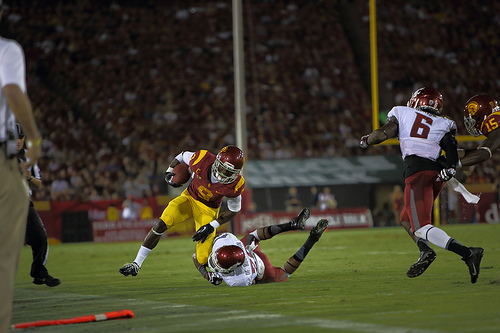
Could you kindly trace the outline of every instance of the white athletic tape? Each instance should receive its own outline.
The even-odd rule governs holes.
[[[102,321],[107,320],[107,316],[104,314],[98,314],[96,315],[95,316],[95,321]]]

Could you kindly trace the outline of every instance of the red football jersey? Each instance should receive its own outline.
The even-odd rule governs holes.
[[[500,126],[500,112],[495,112],[491,114],[482,122],[481,132],[487,137],[490,132],[496,129]]]
[[[194,175],[189,185],[188,190],[192,197],[210,207],[215,208],[219,208],[224,197],[233,198],[238,196],[243,192],[245,185],[245,180],[240,174],[235,181],[229,184],[213,183],[211,181],[211,167],[216,159],[216,156],[206,150],[199,150],[190,158],[189,166]]]

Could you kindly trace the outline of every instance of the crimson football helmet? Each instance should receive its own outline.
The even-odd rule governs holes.
[[[414,92],[411,97],[407,104],[407,106],[415,109],[429,112],[440,115],[443,108],[443,98],[441,93],[434,88],[426,87],[422,87]]]
[[[482,94],[478,94],[469,99],[466,104],[464,111],[464,123],[469,133],[475,137],[479,136],[483,134],[481,130],[484,121],[491,113],[500,111],[500,108],[497,101],[488,95]]]
[[[245,162],[245,157],[243,152],[238,147],[234,146],[226,146],[219,152],[214,163],[212,167],[212,174],[220,183],[225,184],[229,184],[235,181],[240,173],[243,166]]]
[[[212,251],[209,256],[208,263],[209,268],[213,271],[218,272],[223,274],[227,274],[233,271],[237,268],[241,266],[245,261],[245,253],[243,249],[235,245],[227,245],[221,247],[215,251]]]

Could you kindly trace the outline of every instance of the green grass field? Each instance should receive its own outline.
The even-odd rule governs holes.
[[[24,248],[17,278],[12,323],[40,320],[68,318],[130,308],[135,314],[135,319],[119,320],[25,329],[30,332],[315,332],[387,332],[392,333],[415,332],[500,332],[500,245],[498,238],[500,225],[481,225],[442,226],[450,236],[469,246],[483,246],[485,251],[478,283],[471,285],[467,267],[456,254],[435,247],[438,258],[422,276],[412,279],[406,278],[406,270],[418,257],[418,249],[401,227],[348,230],[328,230],[315,246],[299,269],[286,282],[246,287],[230,288],[225,285],[213,286],[204,280],[192,265],[191,256],[194,246],[190,238],[163,238],[145,262],[137,277],[124,277],[118,273],[118,268],[134,259],[141,242],[108,244],[76,243],[51,246],[47,267],[52,275],[61,279],[63,284],[54,288],[34,285],[29,275],[31,250],[28,246]],[[281,234],[260,244],[275,266],[281,266],[303,243],[307,236],[306,231]]]

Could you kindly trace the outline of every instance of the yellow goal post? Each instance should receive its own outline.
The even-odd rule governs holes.
[[[376,0],[369,0],[370,31],[370,45],[371,79],[372,110],[372,126],[373,130],[379,129],[379,103],[378,80],[378,64],[377,55],[376,12]],[[461,135],[456,136],[457,142],[466,142],[481,141],[486,140],[484,136],[475,137],[470,135]],[[439,196],[434,203],[434,220],[436,225],[439,225],[440,221],[439,206]],[[395,138],[390,138],[379,145],[398,145],[399,141]]]

